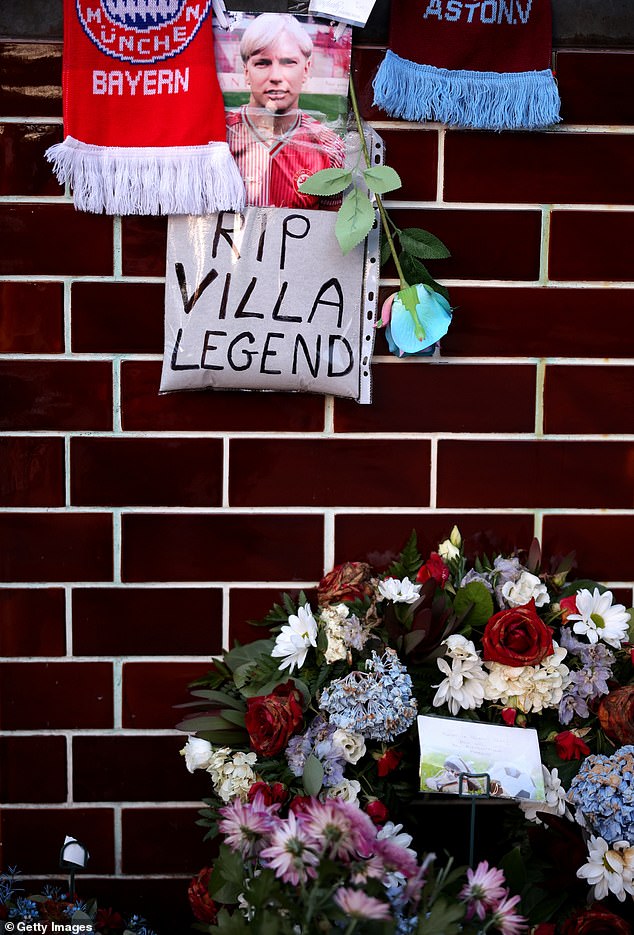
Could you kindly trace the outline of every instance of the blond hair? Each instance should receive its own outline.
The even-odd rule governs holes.
[[[264,49],[273,44],[284,32],[291,36],[297,42],[301,52],[307,60],[312,56],[313,46],[311,37],[294,16],[289,14],[269,13],[264,13],[252,21],[246,29],[240,41],[240,55],[245,65],[251,57],[258,54]]]

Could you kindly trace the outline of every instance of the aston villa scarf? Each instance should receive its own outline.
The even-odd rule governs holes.
[[[226,142],[224,107],[215,69],[210,0],[64,0],[63,107],[65,140],[46,152],[61,183],[70,182],[76,209],[106,214],[204,214],[241,208],[244,202],[244,185]]]
[[[391,115],[414,121],[438,121],[453,126],[500,130],[543,127],[559,121],[559,95],[550,65],[551,49],[551,0],[398,0],[392,3],[389,49],[375,79],[375,103]]]

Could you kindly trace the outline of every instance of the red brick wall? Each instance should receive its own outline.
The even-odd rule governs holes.
[[[84,839],[93,854],[84,891],[132,903],[155,917],[158,905],[174,917],[165,932],[187,931],[184,880],[205,862],[208,851],[194,822],[198,799],[206,792],[205,776],[185,773],[173,704],[187,700],[184,687],[232,637],[249,638],[244,620],[261,615],[282,588],[310,587],[336,560],[386,560],[416,525],[427,549],[455,523],[491,547],[525,545],[537,533],[550,553],[577,549],[580,569],[615,587],[621,600],[631,604],[634,448],[633,260],[634,52],[566,49],[556,56],[565,122],[554,131],[526,134],[460,132],[388,121],[369,106],[371,77],[381,51],[361,46],[355,52],[357,81],[367,114],[386,138],[388,160],[403,176],[394,216],[430,228],[446,241],[454,255],[432,269],[451,289],[455,320],[437,358],[397,361],[377,339],[372,407],[319,397],[229,393],[157,395],[162,344],[162,291],[166,222],[158,219],[114,219],[77,214],[50,174],[41,154],[61,136],[59,44],[4,42],[0,49],[5,78],[0,107],[0,423],[0,799],[3,860],[36,875],[56,874],[58,849],[66,832]]]

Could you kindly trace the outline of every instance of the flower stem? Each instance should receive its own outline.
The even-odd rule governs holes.
[[[408,284],[404,276],[402,268],[399,261],[393,238],[391,233],[390,226],[394,226],[390,220],[384,207],[380,195],[374,193],[384,234],[388,243],[393,260],[399,277],[401,290],[407,288]],[[363,129],[363,125],[353,80],[351,74],[349,84],[351,101],[357,127],[367,168],[372,168],[372,163],[368,150]]]

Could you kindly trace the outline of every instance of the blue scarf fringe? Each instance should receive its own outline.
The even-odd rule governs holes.
[[[412,121],[437,121],[451,126],[496,130],[531,129],[552,125],[560,121],[560,100],[556,83],[551,70],[511,73],[483,72],[438,68],[409,61],[388,50],[374,80],[375,103],[390,115]]]

